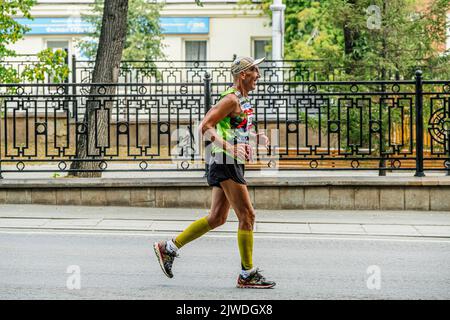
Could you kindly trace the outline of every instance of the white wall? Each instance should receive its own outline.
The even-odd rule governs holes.
[[[163,44],[167,46],[163,49],[166,54],[166,59],[170,61],[171,60],[184,60],[184,57],[181,56],[182,40],[179,36],[167,36],[169,37],[164,37]]]
[[[227,18],[210,18],[210,30],[209,34],[201,35],[166,35],[163,43],[169,45],[165,50],[168,60],[185,60],[184,45],[184,40],[207,40],[207,56],[208,60],[231,60],[234,54],[241,56],[253,54],[252,43],[253,39],[271,39],[271,29],[263,24],[269,20],[255,17],[244,17],[236,18],[231,17]]]
[[[252,55],[252,39],[264,37],[268,39],[271,39],[271,31],[270,27],[264,27],[264,22],[268,20],[262,18],[252,17],[241,17],[233,18],[212,18],[211,20],[210,39],[211,37],[210,46],[212,54],[211,59],[214,60],[230,60],[234,54],[242,56]]]
[[[69,55],[75,54],[79,58],[81,57],[78,48],[75,47],[76,40],[82,36],[62,35],[31,35],[29,36],[24,36],[23,40],[21,40],[8,47],[16,51],[17,54],[37,54],[38,52],[47,48],[46,44],[48,40],[61,41],[69,41]]]
[[[44,49],[43,45],[43,41],[41,36],[25,36],[24,39],[19,41],[14,44],[9,46],[12,50],[14,50],[19,54],[35,54]]]

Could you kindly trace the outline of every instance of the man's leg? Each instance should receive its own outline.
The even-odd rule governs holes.
[[[238,242],[241,258],[242,266],[244,270],[249,270],[253,268],[252,258],[253,248],[253,229],[255,218],[255,214],[246,185],[240,184],[230,179],[227,180],[220,183],[225,193],[239,220],[238,233]]]
[[[169,278],[173,278],[172,269],[173,262],[177,254],[178,249],[201,236],[211,230],[225,223],[229,213],[230,205],[222,189],[218,187],[213,187],[211,209],[208,215],[194,222],[190,225],[173,240],[167,241],[161,241],[154,244],[154,250],[163,271]]]
[[[209,231],[218,227],[222,225],[226,222],[230,208],[230,204],[227,199],[224,192],[221,188],[217,187],[213,187],[212,194],[212,199],[211,208],[208,216],[202,218],[194,222],[189,226],[180,234],[173,241],[177,248],[178,249],[190,242],[196,239]]]
[[[238,243],[241,259],[242,272],[238,280],[238,287],[245,288],[270,288],[276,284],[271,281],[266,281],[264,277],[260,274],[258,269],[254,269],[252,260],[253,250],[253,231],[255,219],[255,213],[250,198],[248,190],[246,185],[240,184],[230,179],[227,180],[220,183],[228,200],[235,212],[239,220],[238,235]]]

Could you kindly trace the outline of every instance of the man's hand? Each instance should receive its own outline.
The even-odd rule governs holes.
[[[258,145],[262,145],[267,147],[269,144],[269,139],[265,134],[261,132],[256,134],[257,142]]]
[[[227,150],[229,153],[233,155],[233,157],[243,162],[247,160],[247,161],[251,158],[253,153],[251,148],[249,145],[245,144],[237,144],[233,145],[228,145]]]

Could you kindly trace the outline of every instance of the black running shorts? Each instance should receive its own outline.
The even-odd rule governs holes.
[[[230,161],[226,164],[214,161],[210,162],[207,178],[208,186],[215,186],[221,188],[220,182],[230,179],[240,184],[247,184],[244,178],[245,168],[244,164],[239,163],[235,160],[230,165]]]

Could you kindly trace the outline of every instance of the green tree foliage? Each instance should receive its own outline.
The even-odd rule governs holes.
[[[13,44],[19,40],[23,38],[23,34],[29,29],[21,25],[11,18],[11,16],[22,13],[23,16],[30,19],[31,18],[30,11],[31,7],[35,4],[35,0],[14,0],[10,1],[1,1],[0,4],[0,61],[5,57],[11,56],[15,54],[15,52],[7,48],[7,46]]]
[[[447,24],[446,14],[450,9],[450,2],[446,0],[432,0],[426,7],[421,0],[330,0],[324,1],[302,0],[285,0],[285,59],[322,59],[324,63],[319,64],[324,72],[329,72],[331,65],[341,78],[358,79],[386,79],[398,77],[408,79],[413,77],[414,69],[420,66],[425,69],[425,77],[448,77],[450,72],[449,55],[438,50],[437,44],[445,44]],[[262,0],[261,7],[265,13],[271,15],[270,6],[272,0]]]
[[[35,4],[35,0],[11,0],[0,2],[0,82],[3,83],[18,83],[22,81],[44,81],[47,76],[48,81],[61,82],[67,78],[69,70],[64,60],[66,53],[60,50],[53,53],[50,49],[41,51],[38,55],[39,62],[28,66],[20,73],[15,68],[10,65],[1,63],[7,58],[16,56],[16,52],[7,47],[22,39],[24,34],[30,29],[15,21],[11,16],[20,15],[26,18],[32,19],[30,12],[31,7]]]
[[[161,28],[159,22],[159,12],[164,5],[155,1],[151,2],[144,0],[130,0],[128,14],[128,29],[127,38],[123,55],[123,60],[145,60],[150,61],[160,59],[165,57],[163,50]],[[96,56],[102,21],[102,17],[104,0],[96,0],[92,5],[92,15],[83,15],[83,19],[94,26],[94,30],[89,39],[80,40],[78,46],[89,59],[94,60]]]
[[[31,65],[27,65],[24,70],[22,74],[22,78],[29,82],[33,82],[37,81],[44,82],[48,81],[54,83],[62,83],[67,79],[69,75],[69,71],[68,66],[64,63],[67,56],[66,51],[58,49],[59,50],[52,51],[52,49],[45,49],[37,54],[38,62]]]
[[[30,13],[30,7],[34,4],[35,0],[28,0],[26,1],[1,1],[0,4],[0,82],[5,83],[10,83],[19,82],[20,78],[18,72],[12,67],[1,64],[4,59],[11,56],[15,56],[17,54],[12,50],[8,49],[8,46],[23,38],[23,34],[29,29],[21,25],[11,18],[12,15],[22,13],[24,17],[31,18]]]
[[[411,79],[416,68],[421,67],[425,68],[425,77],[439,76],[439,71],[444,73],[448,70],[442,65],[436,68],[438,62],[443,63],[448,62],[437,48],[437,44],[445,44],[446,36],[446,14],[450,9],[450,2],[439,0],[431,1],[427,7],[423,6],[422,1],[414,0],[360,0],[356,1],[342,0],[330,0],[330,5],[327,10],[331,16],[335,17],[334,24],[340,29],[347,27],[350,31],[351,36],[346,38],[349,42],[343,46],[351,50],[344,51],[344,62],[347,74],[360,78],[371,78],[386,79],[400,77]],[[371,5],[375,5],[379,8],[379,12],[367,10]]]

